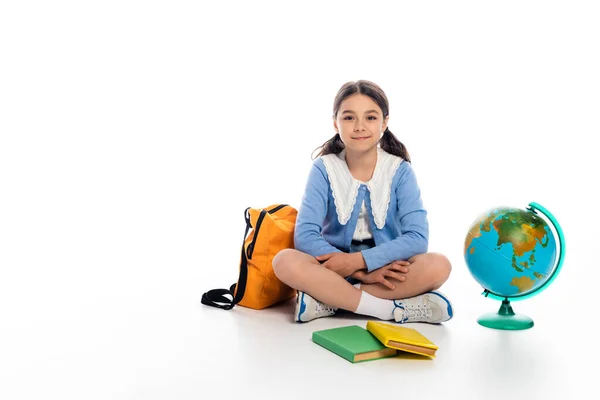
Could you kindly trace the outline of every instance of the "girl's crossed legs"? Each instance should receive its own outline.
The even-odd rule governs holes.
[[[307,294],[332,309],[342,309],[361,314],[371,315],[383,319],[395,319],[399,322],[442,322],[452,318],[452,308],[450,302],[442,295],[433,291],[437,289],[448,279],[452,266],[446,257],[438,253],[428,253],[417,255],[409,259],[409,270],[404,281],[387,278],[396,287],[392,290],[381,283],[353,285],[338,274],[324,267],[313,257],[294,249],[285,249],[277,254],[273,261],[274,272],[279,279],[289,286]]]

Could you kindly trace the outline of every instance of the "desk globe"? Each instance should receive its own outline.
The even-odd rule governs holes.
[[[527,329],[533,327],[533,320],[527,316],[513,312],[510,300],[522,300],[538,294],[553,282],[562,267],[565,249],[565,241],[561,227],[552,214],[538,203],[530,203],[526,209],[504,207],[494,208],[480,215],[471,226],[465,240],[465,261],[472,276],[484,289],[483,295],[502,301],[499,311],[484,314],[478,318],[478,323],[489,328],[511,330]],[[545,216],[553,226],[557,236],[557,239],[545,219],[541,218],[538,212]]]

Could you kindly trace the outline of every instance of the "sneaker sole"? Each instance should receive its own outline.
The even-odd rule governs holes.
[[[296,322],[302,323],[307,321],[302,321],[301,318],[302,314],[305,312],[306,308],[306,304],[304,301],[304,297],[305,293],[303,291],[301,295],[298,299],[296,317]]]

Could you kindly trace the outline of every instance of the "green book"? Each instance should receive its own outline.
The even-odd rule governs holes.
[[[383,358],[396,356],[397,352],[396,349],[386,347],[372,334],[364,328],[356,325],[352,325],[313,332],[312,337],[313,342],[348,360],[353,363]]]

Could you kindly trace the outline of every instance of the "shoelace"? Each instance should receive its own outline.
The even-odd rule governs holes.
[[[433,312],[428,306],[425,300],[425,296],[421,296],[411,301],[404,301],[404,310],[403,319],[404,321],[411,320],[415,321],[420,320],[426,320],[431,317]]]
[[[430,317],[431,315],[431,311],[428,307],[424,305],[425,306],[421,306],[405,308],[404,313],[404,319],[426,319]]]

